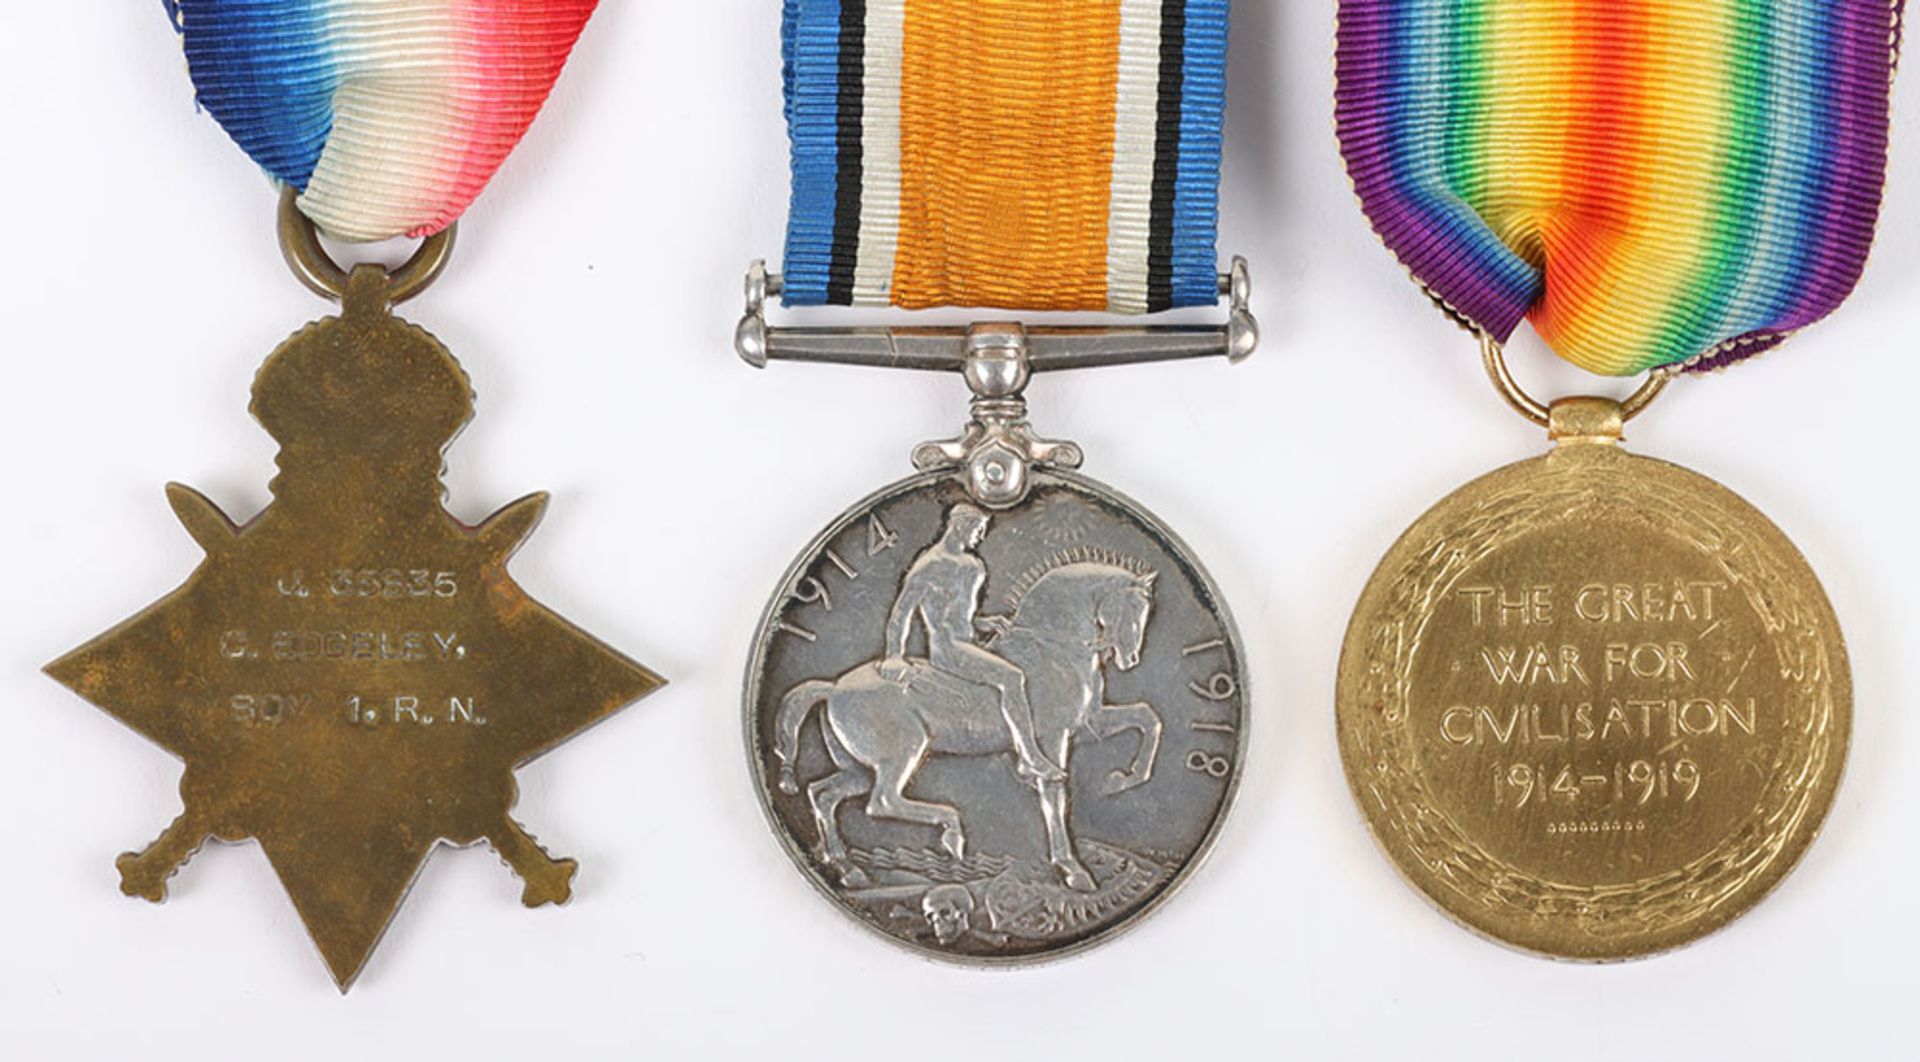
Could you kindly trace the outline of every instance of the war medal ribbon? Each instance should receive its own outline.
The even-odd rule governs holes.
[[[912,451],[919,474],[874,492],[823,530],[782,579],[753,642],[743,707],[751,770],[774,831],[804,875],[835,905],[884,937],[935,957],[991,965],[1059,955],[1108,939],[1158,906],[1192,871],[1219,832],[1242,768],[1246,707],[1245,654],[1218,588],[1177,536],[1137,504],[1079,473],[1079,446],[1040,436],[1028,421],[1023,391],[1032,372],[1210,355],[1244,358],[1257,343],[1244,262],[1219,272],[1216,245],[1228,13],[1226,0],[1142,0],[1065,4],[1037,0],[787,0],[782,41],[793,189],[783,272],[751,268],[737,351],[756,367],[780,359],[960,372],[974,397],[963,432]],[[1226,324],[1087,327],[988,322],[965,328],[772,326],[764,304],[777,295],[791,305],[921,308],[952,305],[1137,314],[1231,301]]]
[[[1423,516],[1388,553],[1365,590],[1348,631],[1338,684],[1339,731],[1348,778],[1377,840],[1415,886],[1464,925],[1512,945],[1556,956],[1600,960],[1642,955],[1693,941],[1734,919],[1771,890],[1803,855],[1833,801],[1848,748],[1852,692],[1842,632],[1817,578],[1789,540],[1751,505],[1699,475],[1621,450],[1622,427],[1678,376],[1732,365],[1773,347],[1834,311],[1862,275],[1881,202],[1901,4],[1888,0],[1341,0],[1336,108],[1339,141],[1364,213],[1431,298],[1480,338],[1484,365],[1510,405],[1548,430],[1554,451],[1471,482]],[[1564,359],[1599,374],[1651,374],[1629,399],[1533,399],[1507,371],[1503,346],[1524,320]]]
[[[567,900],[575,863],[549,856],[512,817],[516,768],[657,687],[662,680],[531,599],[506,572],[507,560],[540,520],[547,496],[535,493],[468,527],[443,508],[442,453],[472,415],[473,393],[464,371],[437,339],[392,315],[391,306],[419,294],[445,267],[456,222],[533,121],[595,6],[591,0],[169,0],[199,102],[281,186],[279,239],[298,277],[343,310],[298,331],[271,354],[254,379],[252,413],[281,446],[271,505],[240,523],[190,487],[170,485],[168,500],[207,557],[180,588],[47,668],[53,676],[184,761],[181,815],[146,849],[120,857],[121,890],[153,901],[205,840],[257,839],[343,992],[355,980],[435,845],[488,843],[524,881],[527,906]],[[423,236],[415,256],[399,268],[336,265],[317,239],[319,230],[347,240]]]
[[[788,305],[988,306],[1134,313],[1216,304],[1219,298],[1215,243],[1225,90],[1226,3],[1139,2],[1079,4],[1007,3],[983,5],[846,1],[787,4],[783,48],[793,176],[782,294]],[[983,153],[997,144],[1016,153],[999,166]],[[963,88],[953,70],[970,71]]]

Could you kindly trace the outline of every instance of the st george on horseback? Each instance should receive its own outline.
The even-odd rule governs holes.
[[[865,887],[870,879],[850,861],[836,818],[843,802],[865,793],[869,816],[937,827],[942,848],[954,859],[964,858],[967,839],[958,809],[909,797],[905,790],[927,756],[981,757],[1013,754],[1017,773],[1035,789],[1046,830],[1050,861],[1070,889],[1093,892],[1097,883],[1075,854],[1067,826],[1069,753],[1082,730],[1102,739],[1136,730],[1141,744],[1128,770],[1111,772],[1103,788],[1116,795],[1150,780],[1164,724],[1148,703],[1105,705],[1103,664],[1110,661],[1122,671],[1138,666],[1152,604],[1155,573],[1135,561],[1092,547],[1064,551],[1021,578],[1010,616],[981,616],[977,610],[988,572],[975,551],[988,529],[989,516],[969,503],[951,507],[942,536],[910,565],[888,622],[885,657],[861,664],[835,679],[802,682],[785,695],[776,723],[781,790],[790,794],[800,791],[794,768],[802,726],[822,706],[822,735],[837,770],[806,787],[819,836],[818,854],[849,887]],[[907,657],[915,626],[926,630],[927,658]]]

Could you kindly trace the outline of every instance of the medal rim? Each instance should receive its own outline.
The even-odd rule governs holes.
[[[1507,464],[1466,481],[1423,511],[1395,540],[1373,569],[1354,607],[1342,643],[1335,684],[1335,736],[1348,792],[1370,837],[1404,883],[1449,920],[1481,938],[1526,955],[1573,963],[1600,964],[1646,959],[1692,945],[1726,928],[1767,899],[1798,868],[1820,835],[1838,799],[1850,756],[1853,725],[1853,677],[1844,632],[1823,584],[1801,550],[1773,520],[1732,489],[1683,465],[1609,446],[1608,455],[1648,469],[1741,517],[1744,529],[1771,547],[1776,560],[1796,565],[1828,634],[1832,692],[1829,760],[1833,769],[1807,789],[1806,815],[1764,868],[1717,905],[1702,906],[1700,913],[1672,927],[1620,937],[1612,946],[1585,948],[1551,947],[1541,935],[1523,936],[1468,918],[1468,905],[1441,889],[1430,888],[1417,858],[1410,858],[1405,843],[1385,836],[1360,781],[1367,765],[1358,762],[1352,720],[1367,653],[1362,647],[1367,631],[1385,613],[1381,601],[1392,587],[1393,574],[1470,498],[1506,481],[1538,477],[1570,446],[1604,446],[1608,444],[1575,443]],[[1514,871],[1515,876],[1545,882],[1541,876]],[[1591,453],[1573,458],[1591,460]]]
[[[809,851],[779,817],[766,768],[766,750],[759,739],[757,706],[772,627],[790,596],[788,591],[829,543],[858,519],[889,499],[950,481],[966,487],[964,471],[944,470],[913,474],[870,492],[830,520],[789,563],[757,622],[742,686],[742,728],[751,784],[766,824],[797,872],[835,911],[870,934],[925,959],[949,966],[983,969],[1033,968],[1075,958],[1124,936],[1149,919],[1187,886],[1213,853],[1237,804],[1250,744],[1252,698],[1245,647],[1239,628],[1216,581],[1183,539],[1151,512],[1127,495],[1083,474],[1059,468],[1031,469],[1033,488],[1059,482],[1114,505],[1154,535],[1191,573],[1221,622],[1221,635],[1233,649],[1235,680],[1239,687],[1241,725],[1236,730],[1232,773],[1226,778],[1219,806],[1190,856],[1180,862],[1166,882],[1153,895],[1125,915],[1071,943],[1016,955],[982,955],[950,952],[891,933],[855,912],[814,868]]]

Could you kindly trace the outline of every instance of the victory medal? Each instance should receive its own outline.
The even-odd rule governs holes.
[[[205,839],[258,840],[343,991],[359,973],[433,846],[487,842],[522,879],[527,906],[567,901],[575,863],[550,857],[513,818],[514,769],[660,685],[660,679],[531,599],[507,573],[507,561],[545,511],[545,495],[526,496],[471,528],[443,508],[442,452],[473,414],[469,379],[440,342],[390,311],[429,285],[447,261],[457,217],[532,119],[594,4],[560,3],[524,25],[477,5],[371,3],[315,40],[273,19],[229,17],[221,4],[181,0],[176,9],[201,102],[282,181],[280,239],[297,275],[343,310],[298,332],[267,359],[254,382],[252,413],[281,446],[271,505],[239,524],[198,491],[174,484],[167,497],[207,558],[180,589],[48,667],[50,674],[185,761],[182,815],[145,850],[119,858],[122,891],[154,901]],[[359,238],[425,233],[416,256],[400,269],[335,266],[318,243],[314,215],[336,231]],[[363,84],[410,85],[392,66],[463,44],[485,45],[486,62],[460,64],[470,78],[372,102]],[[355,123],[377,120],[421,138],[415,153],[370,151]],[[292,76],[326,49],[363,57],[321,82]],[[439,142],[451,125],[433,107],[481,117],[476,144]],[[433,159],[485,159],[483,170],[450,187]],[[307,138],[295,118],[331,108],[333,137]],[[384,199],[366,182],[377,169],[387,181],[413,179],[409,194]],[[304,144],[319,154],[302,162],[290,151]],[[462,37],[446,21],[471,21]],[[258,65],[219,61],[248,54]],[[281,46],[307,39],[308,52]]]
[[[1547,430],[1554,450],[1471,481],[1420,518],[1389,551],[1364,590],[1348,631],[1337,682],[1339,744],[1355,798],[1385,853],[1427,898],[1468,927],[1521,949],[1577,960],[1624,959],[1678,946],[1722,927],[1764,897],[1803,856],[1833,802],[1849,745],[1852,689],[1841,629],[1816,577],[1787,537],[1750,505],[1705,477],[1622,449],[1623,427],[1678,377],[1730,365],[1771,347],[1835,309],[1860,275],[1880,197],[1895,8],[1885,0],[1842,0],[1816,29],[1794,4],[1655,3],[1632,21],[1608,8],[1515,0],[1344,0],[1339,38],[1338,131],[1356,189],[1373,226],[1440,306],[1479,335],[1488,374],[1512,408]],[[1652,375],[1631,398],[1532,399],[1508,372],[1503,343],[1526,318],[1558,354],[1595,373]],[[1661,105],[1719,92],[1720,107]]]
[[[805,549],[781,582],[755,638],[744,697],[748,758],[774,831],[807,878],[837,906],[890,939],[935,957],[996,964],[1064,954],[1110,937],[1159,905],[1191,872],[1218,832],[1242,768],[1246,685],[1241,643],[1217,587],[1177,537],[1139,505],[1079,473],[1080,447],[1044,437],[1029,423],[1023,391],[1032,373],[1175,358],[1248,355],[1257,341],[1243,262],[1221,277],[1213,264],[1226,31],[1225,0],[1073,5],[915,0],[893,6],[804,1],[787,5],[788,111],[793,144],[793,195],[784,274],[752,269],[738,352],[756,367],[781,360],[959,372],[974,396],[963,432],[912,451],[918,474],[878,491],[835,520]],[[771,328],[763,302],[776,294],[797,305],[962,305],[1139,312],[1232,300],[1225,326],[1033,327],[991,321],[966,328]]]

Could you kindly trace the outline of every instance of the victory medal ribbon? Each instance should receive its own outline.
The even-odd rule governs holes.
[[[1901,8],[1900,0],[1342,0],[1338,33],[1336,113],[1340,143],[1360,202],[1377,232],[1432,296],[1466,324],[1503,343],[1525,318],[1562,357],[1594,372],[1626,375],[1662,367],[1717,368],[1767,349],[1832,312],[1856,286],[1872,240],[1886,172],[1889,99]]]

